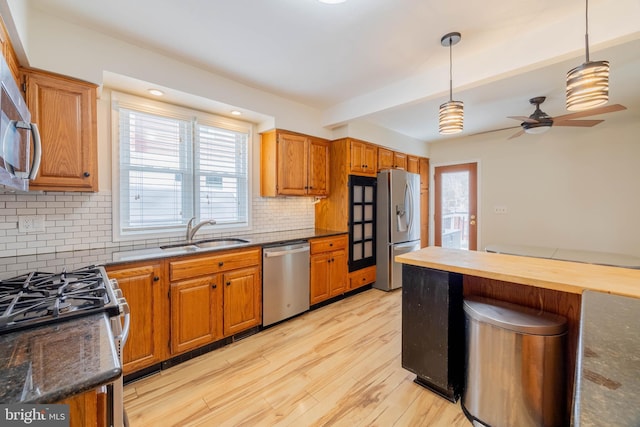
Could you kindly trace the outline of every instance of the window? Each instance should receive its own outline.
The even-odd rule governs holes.
[[[217,228],[232,229],[249,227],[249,165],[251,125],[169,105],[114,93],[114,123],[117,127],[117,154],[119,171],[114,173],[114,203],[118,208],[114,210],[119,235],[114,237],[138,236],[147,233],[160,234],[181,232],[190,218],[195,216],[198,220],[215,219]]]

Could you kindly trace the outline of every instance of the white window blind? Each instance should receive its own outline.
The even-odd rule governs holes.
[[[248,226],[249,199],[248,153],[249,135],[248,124],[244,129],[231,125],[227,127],[211,120],[216,125],[200,123],[194,118],[185,118],[175,114],[160,114],[130,107],[128,104],[118,108],[119,142],[119,214],[121,235],[151,231],[157,233],[175,231],[184,227],[190,218],[195,216],[198,220],[215,219],[218,227]]]

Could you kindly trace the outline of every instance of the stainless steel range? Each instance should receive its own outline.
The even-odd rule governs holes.
[[[109,279],[103,267],[97,266],[90,266],[85,268],[67,272],[55,273],[33,272],[0,281],[0,335],[58,322],[68,321],[96,313],[108,314],[116,350],[122,364],[122,351],[128,335],[130,318],[128,306],[116,281]],[[109,386],[110,414],[109,424],[117,427],[127,425],[123,404],[123,383],[121,377]]]

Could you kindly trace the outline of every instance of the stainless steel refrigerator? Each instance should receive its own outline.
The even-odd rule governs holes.
[[[402,265],[394,261],[395,256],[420,249],[420,175],[400,170],[385,170],[377,174],[377,205],[376,214],[377,218],[376,235],[376,267],[377,275],[374,287],[387,291],[401,287],[402,283]]]

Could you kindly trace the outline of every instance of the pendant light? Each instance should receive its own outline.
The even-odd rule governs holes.
[[[441,46],[449,47],[450,53],[450,94],[449,101],[440,105],[439,112],[439,134],[454,134],[462,131],[464,115],[462,101],[454,101],[452,97],[452,50],[451,46],[457,44],[461,39],[461,34],[458,32],[454,32],[444,35],[441,39]]]
[[[586,60],[584,64],[574,68],[567,73],[566,100],[566,106],[568,111],[577,111],[586,110],[604,104],[608,102],[608,97],[609,61],[590,61],[589,54],[588,25],[588,0],[585,0],[586,6],[585,20],[586,24],[585,40]]]

